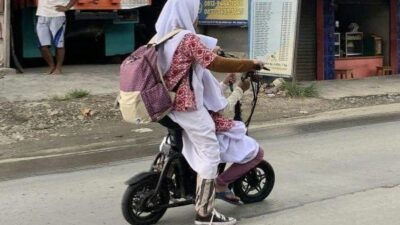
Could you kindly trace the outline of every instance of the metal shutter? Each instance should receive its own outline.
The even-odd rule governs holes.
[[[296,72],[296,76],[297,80],[301,81],[308,80],[316,80],[316,0],[302,0],[300,21],[298,42],[297,55]]]

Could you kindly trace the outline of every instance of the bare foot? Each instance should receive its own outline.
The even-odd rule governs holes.
[[[43,74],[48,75],[53,74],[53,73],[55,70],[55,68],[49,68],[49,70]]]
[[[240,201],[240,198],[231,192],[229,194],[228,191],[229,193],[229,189],[226,187],[218,187],[216,184],[216,192],[219,193],[223,193],[227,192],[228,194],[226,194],[225,197],[230,200],[233,201]]]
[[[61,69],[55,69],[52,73],[52,75],[62,75],[62,73]]]
[[[240,201],[241,199],[237,196],[233,194],[228,194],[227,193],[226,198],[231,200],[234,201]]]
[[[218,192],[224,192],[229,188],[225,186],[221,186],[216,183],[215,186],[215,191]]]

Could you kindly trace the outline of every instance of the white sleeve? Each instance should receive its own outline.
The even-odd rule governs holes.
[[[223,93],[227,90],[229,86],[228,86],[222,81],[221,80],[220,85],[221,89]]]
[[[238,101],[242,98],[244,93],[242,89],[240,87],[236,87],[234,91],[232,93],[227,99],[228,100],[228,104],[225,110],[227,109],[232,112],[234,111],[235,106],[237,102]]]

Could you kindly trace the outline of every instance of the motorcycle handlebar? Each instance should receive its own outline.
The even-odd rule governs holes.
[[[259,65],[259,68],[255,71],[248,72],[243,74],[241,78],[243,80],[250,78],[253,94],[253,98],[252,105],[249,117],[246,121],[243,121],[241,115],[241,105],[240,101],[237,102],[235,106],[235,113],[234,120],[237,120],[245,122],[246,127],[248,127],[252,119],[253,114],[256,106],[257,104],[258,95],[260,88],[260,80],[258,72],[259,71],[263,69],[269,71],[267,67]],[[234,55],[225,53],[224,51],[220,50],[217,54],[222,57],[235,58],[239,58],[235,56]],[[233,91],[233,87],[234,86],[230,85],[232,91]]]
[[[270,71],[270,69],[266,67],[265,68],[265,64],[261,69],[261,67],[259,64],[256,69],[257,71],[262,70]]]

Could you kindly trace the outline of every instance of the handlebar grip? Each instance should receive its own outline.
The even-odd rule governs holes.
[[[225,58],[226,56],[225,52],[222,50],[221,50],[217,52],[217,55]]]
[[[270,71],[270,69],[266,67],[265,66],[265,65],[262,66],[258,64],[257,66],[256,64],[256,70],[263,70]]]

